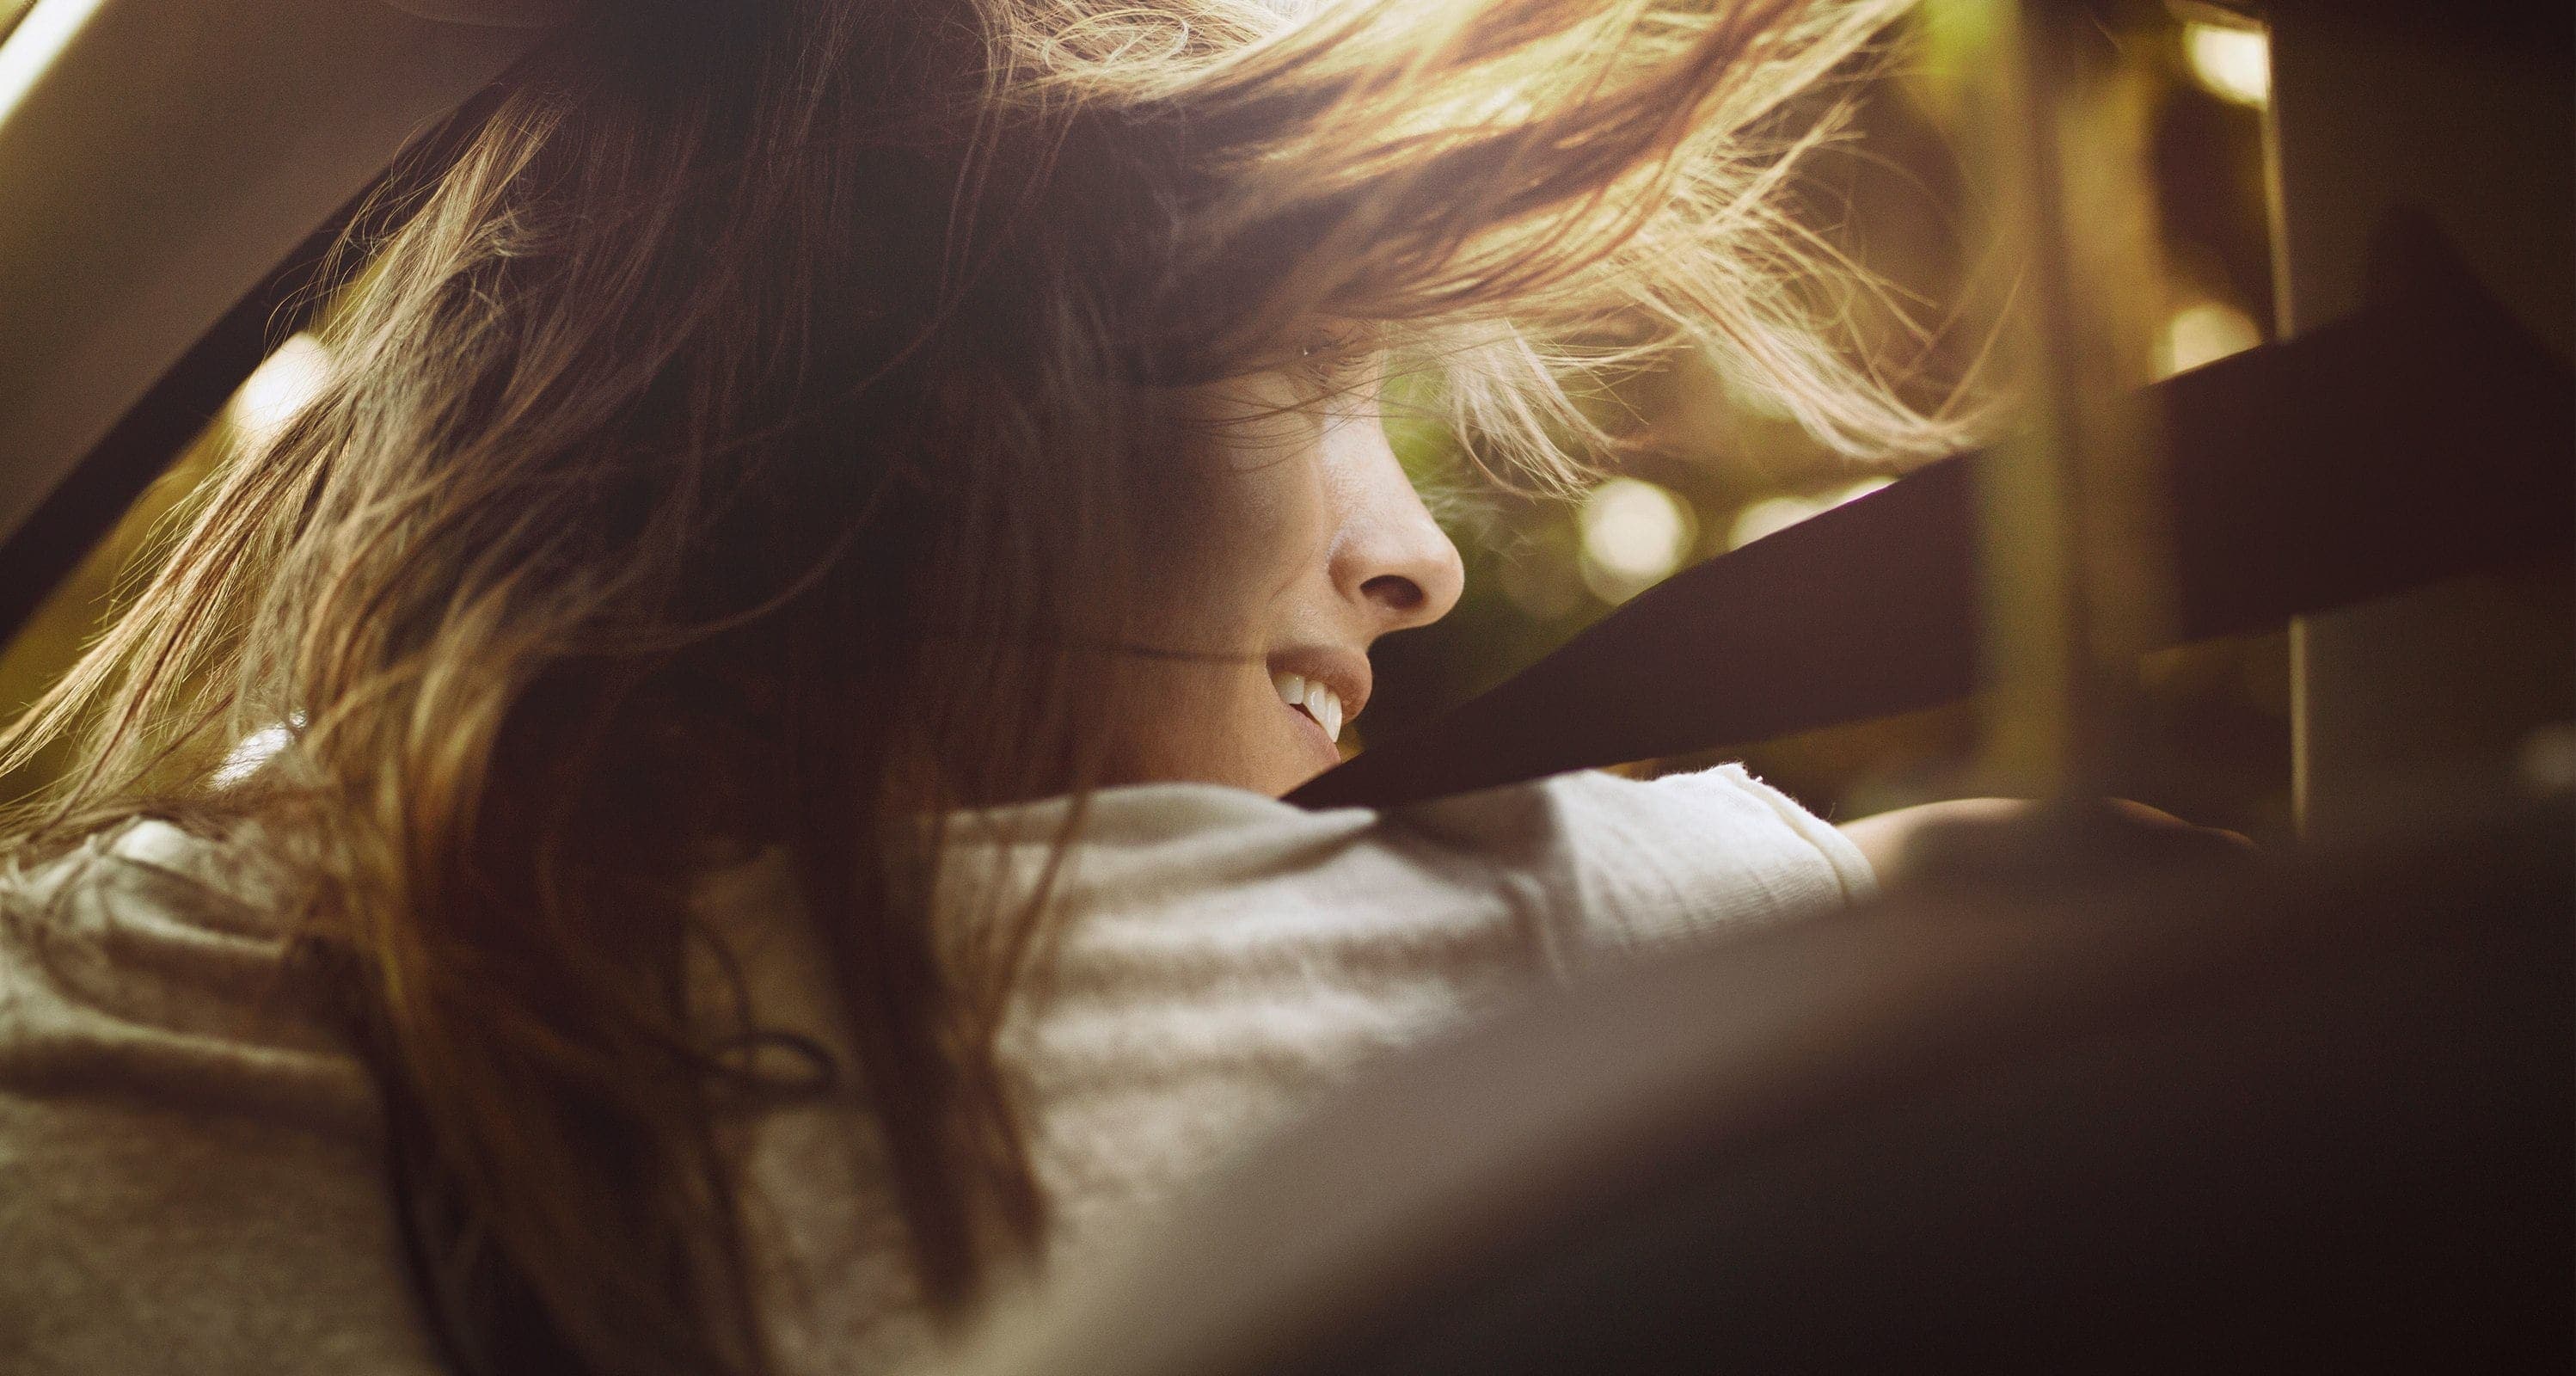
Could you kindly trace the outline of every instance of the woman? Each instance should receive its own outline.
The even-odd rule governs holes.
[[[91,654],[12,731],[4,764],[69,737],[83,763],[15,822],[0,960],[0,1210],[16,1250],[0,1299],[18,1370],[874,1370],[910,1359],[1000,1272],[1064,1254],[1359,1062],[1591,950],[1840,902],[1871,882],[1850,841],[1734,770],[1654,786],[1580,777],[1387,815],[1301,813],[1270,800],[1336,759],[1333,736],[1366,705],[1371,641],[1440,616],[1458,595],[1459,561],[1394,467],[1377,420],[1389,362],[1440,386],[1455,424],[1498,464],[1545,485],[1576,473],[1565,447],[1605,441],[1568,392],[1603,371],[1699,347],[1849,451],[1933,450],[1954,437],[1869,382],[1813,320],[1816,254],[1773,197],[1808,128],[1781,112],[1884,22],[1896,1],[1364,0],[1296,17],[1251,0],[665,3],[598,6],[560,34],[360,220],[325,328],[335,379],[279,440],[210,483],[152,579]],[[244,734],[279,723],[273,755],[225,761]]]

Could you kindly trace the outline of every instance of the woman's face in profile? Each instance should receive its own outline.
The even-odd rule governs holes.
[[[1318,382],[1287,369],[1265,372],[1196,388],[1186,403],[1195,452],[1180,483],[1190,491],[1155,493],[1154,508],[1171,514],[1168,531],[1149,554],[1150,593],[1143,642],[1191,652],[1177,658],[1141,657],[1131,665],[1155,710],[1141,715],[1112,754],[1112,782],[1182,780],[1224,783],[1279,796],[1340,761],[1337,739],[1371,696],[1370,648],[1379,635],[1436,621],[1456,603],[1464,580],[1458,552],[1422,504],[1387,443],[1380,414],[1381,368],[1369,359],[1317,400]]]

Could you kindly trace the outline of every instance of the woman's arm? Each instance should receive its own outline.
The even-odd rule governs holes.
[[[1990,859],[2091,854],[2146,848],[2180,851],[2216,845],[2238,850],[2251,849],[2251,841],[2238,833],[2194,825],[2161,810],[2117,798],[2069,812],[2041,802],[2001,798],[1976,798],[1944,801],[1897,809],[1844,824],[1838,829],[1867,857],[1883,888],[1918,882],[1939,866],[1939,857],[1973,855]]]

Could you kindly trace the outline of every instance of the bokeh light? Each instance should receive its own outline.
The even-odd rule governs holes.
[[[1742,509],[1728,528],[1727,549],[1733,550],[1804,521],[1834,507],[1888,486],[1893,479],[1874,477],[1854,482],[1817,495],[1781,495],[1754,502]]]
[[[1584,574],[1587,585],[1606,601],[1621,602],[1677,570],[1689,556],[1696,536],[1696,518],[1689,506],[1668,489],[1632,478],[1613,478],[1591,491],[1580,513]]]
[[[2204,88],[2224,99],[2249,106],[2262,106],[2269,100],[2271,71],[2268,34],[2259,28],[2215,22],[2193,22],[2185,25],[2182,38],[2193,76]]]
[[[2229,304],[2202,300],[2181,307],[2168,318],[2157,342],[2157,367],[2160,378],[2183,372],[2260,345],[2261,329],[2248,313]]]

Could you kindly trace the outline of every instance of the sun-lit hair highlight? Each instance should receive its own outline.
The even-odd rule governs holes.
[[[1852,457],[1929,455],[1958,441],[1957,419],[1911,407],[1844,318],[1867,282],[1790,204],[1799,156],[1835,133],[1831,107],[1804,103],[1901,8],[1899,0],[1351,0],[1309,8],[1238,0],[962,0],[940,5],[635,3],[594,7],[407,161],[343,243],[319,326],[335,365],[319,397],[269,442],[232,456],[187,506],[125,608],[68,676],[0,737],[0,773],[57,740],[78,746],[75,768],[9,820],[9,854],[30,858],[147,811],[260,855],[295,926],[299,968],[376,1063],[432,1316],[467,1370],[758,1371],[763,1346],[719,1121],[746,1102],[821,1094],[877,1115],[925,1302],[961,1315],[994,1267],[1035,1253],[1048,1224],[993,1043],[1042,937],[1042,897],[993,900],[953,948],[934,931],[946,826],[979,804],[1089,789],[1105,776],[1102,724],[1122,715],[1124,611],[1150,583],[1156,466],[1187,463],[1168,396],[1293,357],[1326,321],[1426,372],[1452,429],[1496,473],[1563,489],[1622,439],[1584,404],[1607,379],[1696,350]],[[785,856],[850,1019],[856,1065],[777,1040],[694,978],[728,962],[689,907],[698,876],[763,851]],[[237,741],[296,722],[267,763],[217,782]]]

